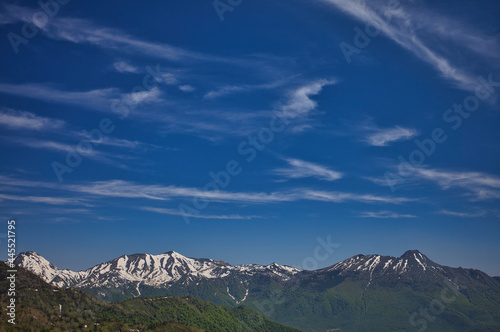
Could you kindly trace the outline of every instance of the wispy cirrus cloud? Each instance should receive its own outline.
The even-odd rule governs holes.
[[[150,207],[142,207],[141,210],[153,212],[161,214],[178,216],[201,219],[206,219],[229,220],[249,220],[257,218],[261,218],[260,216],[256,216],[232,215],[217,215],[195,214],[187,214],[177,209],[162,208]]]
[[[42,117],[30,112],[15,110],[7,108],[2,108],[0,111],[0,125],[15,129],[34,130],[38,131],[47,130],[59,129],[65,125],[64,121],[61,120]]]
[[[158,87],[154,87],[151,89],[142,91],[134,92],[129,93],[122,95],[122,100],[129,104],[129,105],[136,106],[139,104],[143,104],[156,103],[163,101],[161,97],[162,93]]]
[[[177,109],[167,113],[153,110],[136,114],[141,120],[163,125],[165,131],[190,133],[211,140],[218,140],[222,134],[226,137],[248,135],[260,127],[261,121],[267,117],[272,117],[272,111],[244,111],[204,109],[200,110],[198,105],[192,102],[186,103],[177,102]],[[27,97],[45,102],[82,107],[87,109],[105,112],[113,112],[112,105],[118,101],[134,107],[141,105],[163,105],[167,102],[163,98],[163,91],[156,86],[148,90],[126,93],[122,93],[118,88],[108,88],[83,91],[70,91],[57,88],[50,84],[0,84],[0,93],[10,94],[21,97]],[[292,132],[301,132],[314,126],[305,122],[312,111],[317,108],[317,103],[311,97],[320,93],[323,87],[335,82],[321,79],[311,81],[295,89],[289,91],[282,102],[277,108],[283,112],[284,116],[294,119],[294,123],[289,127]],[[157,78],[167,85],[173,85],[178,83],[175,77],[167,73],[163,73]],[[184,91],[191,91],[191,87],[184,87]]]
[[[193,50],[184,47],[180,47],[168,42],[151,40],[148,36],[135,35],[122,29],[103,25],[89,19],[66,17],[60,14],[45,22],[37,22],[32,15],[41,9],[35,7],[31,8],[12,4],[0,6],[0,25],[23,22],[37,25],[40,30],[38,34],[48,39],[89,46],[104,50],[108,53],[113,52],[120,58],[126,55],[145,57],[159,61],[168,61],[184,66],[189,70],[194,66],[209,63],[217,65],[232,66],[246,70],[251,66],[253,75],[274,79],[282,76],[283,66],[293,64],[295,59],[288,57],[279,57],[274,55],[257,53],[249,54],[242,54],[234,57]],[[117,61],[114,69],[123,72],[135,72],[139,69],[134,65],[123,61]],[[184,92],[193,91],[193,84],[184,82],[177,87]],[[204,73],[201,77],[203,82],[207,82],[207,77]]]
[[[293,76],[293,77],[276,81],[270,83],[260,84],[246,84],[230,85],[226,85],[217,89],[207,92],[204,96],[205,99],[214,99],[223,96],[231,94],[237,92],[246,92],[258,90],[264,90],[277,88],[283,85],[292,80],[292,79],[297,76]]]
[[[196,89],[192,86],[188,84],[184,84],[186,85],[179,85],[179,87],[178,87],[181,91],[186,92],[191,92],[195,90]]]
[[[398,204],[415,201],[415,199],[406,198],[402,197],[395,197],[371,194],[359,194],[343,192],[322,191],[318,190],[304,189],[299,189],[300,193],[297,197],[306,200],[312,200],[328,202],[339,203],[349,201],[354,201],[368,203],[381,203]]]
[[[226,95],[235,92],[249,90],[243,86],[236,85],[230,86],[231,85],[227,85],[223,87],[216,90],[212,90],[206,93],[204,96],[205,99],[212,99]]]
[[[312,117],[318,106],[317,102],[312,97],[320,94],[325,86],[333,85],[337,83],[337,81],[332,79],[316,79],[305,83],[295,88],[289,90],[286,95],[279,104],[275,108],[283,117],[289,119],[291,123],[288,127],[287,130],[294,134],[298,134],[314,128],[317,124]]]
[[[75,151],[75,146],[68,144],[55,141],[51,140],[39,139],[28,137],[10,137],[9,140],[14,143],[20,144],[25,146],[37,149],[45,149],[62,152],[68,152]],[[94,155],[94,153],[90,151],[82,151],[82,154],[87,157]]]
[[[197,109],[191,105],[179,105],[179,107],[171,112],[161,112],[153,114],[148,114],[145,120],[150,121],[153,119],[161,127],[160,131],[168,133],[185,133],[197,136],[210,141],[219,141],[228,137],[243,136],[253,133],[265,119],[272,116],[271,111],[254,111],[240,110],[237,112],[231,109],[217,109],[201,108]]]
[[[178,109],[168,113],[163,112],[153,115],[154,119],[163,124],[167,132],[185,132],[195,134],[205,139],[216,141],[231,136],[242,136],[251,134],[262,127],[262,121],[268,121],[274,116],[273,109],[265,110],[226,109],[196,108],[197,104],[187,103],[179,105]],[[323,87],[336,83],[332,80],[314,79],[288,89],[274,108],[274,112],[279,112],[284,117],[291,119],[290,124],[287,129],[294,134],[314,127],[310,122],[310,116],[317,107],[317,102],[311,98],[321,92]]]
[[[98,25],[93,22],[84,19],[56,16],[44,24],[31,20],[36,9],[14,5],[3,5],[4,10],[0,15],[0,24],[10,24],[18,22],[27,22],[35,24],[48,38],[80,44],[88,44],[107,49],[115,50],[126,53],[141,54],[156,58],[174,61],[198,60],[205,61],[219,61],[228,62],[227,59],[201,53],[191,51],[164,43],[150,42],[143,39],[132,36],[118,29]]]
[[[413,201],[410,199],[399,197],[380,196],[371,194],[360,194],[340,192],[324,191],[302,188],[290,191],[279,191],[267,193],[263,192],[247,192],[205,191],[197,188],[173,186],[149,185],[142,185],[120,180],[96,182],[88,185],[70,187],[69,190],[96,195],[115,197],[142,198],[146,198],[154,200],[169,200],[173,198],[192,198],[194,197],[205,198],[215,202],[236,203],[249,203],[266,204],[304,200],[320,201],[340,203],[348,201],[356,201],[370,203],[387,203],[396,204]]]
[[[0,84],[0,93],[8,94],[18,96],[24,98],[29,98],[51,103],[53,103],[83,107],[94,110],[106,111],[110,111],[111,104],[113,100],[118,100],[120,93],[119,89],[115,88],[111,88],[97,89],[85,91],[69,91],[60,89],[47,84],[35,83],[37,84]]]
[[[139,73],[140,71],[138,68],[124,61],[118,61],[112,64],[115,70],[121,73]]]
[[[18,23],[18,22],[22,21],[22,15],[24,15],[28,14],[28,10],[25,10],[22,14],[20,13],[15,13],[16,9],[21,8],[21,7],[10,5],[11,6],[6,6],[4,5],[2,9],[4,9],[4,11],[0,11],[0,25],[5,25]]]
[[[231,62],[230,60],[207,54],[192,51],[164,43],[146,41],[146,40],[132,36],[120,30],[97,25],[87,20],[72,18],[57,18],[48,23],[43,29],[47,36],[54,39],[64,40],[69,42],[90,44],[104,48],[135,54],[141,54],[161,59],[184,62],[187,60],[225,62]]]
[[[455,84],[459,88],[473,92],[477,85],[477,74],[473,73],[472,67],[467,68],[467,61],[456,61],[464,47],[470,48],[468,41],[474,40],[474,45],[481,44],[473,50],[483,57],[478,61],[482,61],[493,53],[498,61],[499,48],[497,42],[478,31],[466,28],[455,20],[446,18],[432,11],[422,7],[421,3],[399,2],[399,6],[394,6],[394,2],[389,2],[377,0],[371,1],[362,0],[358,1],[332,0],[322,0],[334,6],[350,16],[362,22],[378,28],[384,35],[422,60],[430,65],[444,78]],[[484,47],[489,44],[492,48]],[[434,38],[439,35],[439,39]],[[446,47],[442,47],[446,43]]]
[[[457,188],[466,190],[472,200],[500,199],[500,177],[482,172],[462,172],[446,170],[441,170],[425,168],[415,168],[414,177],[423,180],[431,181],[439,185],[442,189],[446,190],[452,188]]]
[[[332,170],[322,165],[298,159],[290,158],[283,158],[289,164],[289,168],[279,168],[274,170],[273,173],[289,178],[302,178],[313,177],[317,178],[321,180],[330,181],[334,181],[342,178],[343,174],[340,172]]]
[[[140,104],[157,103],[162,101],[161,97],[162,93],[158,87],[154,87],[149,90],[125,93],[116,88],[107,88],[84,91],[70,91],[57,88],[49,84],[5,84],[0,84],[0,93],[13,95],[25,98],[29,98],[45,102],[82,107],[87,109],[108,112],[112,112],[112,106],[115,101],[121,100],[132,106],[136,106]]]
[[[3,200],[18,201],[36,203],[41,203],[53,205],[70,205],[81,204],[82,199],[57,197],[39,196],[12,195],[8,194],[0,194],[0,201]]]
[[[86,138],[92,143],[96,145],[103,145],[112,147],[125,148],[131,150],[142,150],[157,149],[161,149],[162,147],[157,145],[143,142],[135,140],[131,140],[114,137],[106,136],[99,140],[96,140],[92,138],[87,136],[82,133],[80,137]],[[163,148],[169,150],[169,148]]]
[[[117,29],[109,28],[97,25],[87,20],[72,18],[60,18],[52,21],[46,26],[43,29],[48,37],[55,39],[63,40],[75,43],[81,43],[92,44],[100,47],[128,52],[148,55],[168,60],[197,59],[204,59],[204,55],[195,53],[176,47],[167,44],[150,42],[130,36]]]
[[[411,167],[407,169],[408,174],[405,177],[398,180],[397,175],[393,182],[389,181],[384,177],[363,177],[367,180],[381,186],[403,185],[404,184],[409,187],[418,186],[427,183],[432,183],[437,185],[443,190],[459,189],[461,193],[466,195],[471,201],[500,199],[500,177],[489,173],[472,171],[458,171],[446,169],[435,169],[423,167]],[[395,171],[394,176],[398,172],[396,166],[392,166]]]
[[[227,203],[268,204],[305,200],[338,203],[353,201],[368,203],[378,203],[399,204],[416,200],[408,198],[378,195],[330,191],[324,191],[307,188],[298,188],[293,190],[269,192],[243,192],[217,191],[206,191],[198,188],[155,184],[147,185],[121,180],[98,181],[80,184],[63,185],[38,181],[29,181],[0,176],[0,185],[29,188],[36,186],[40,188],[53,189],[98,197],[144,199],[159,201],[167,201],[177,198],[184,198],[191,199],[195,197],[206,199],[216,202]]]
[[[129,169],[128,161],[137,160],[138,158],[132,155],[128,155],[112,152],[101,151],[95,145],[92,149],[86,150],[78,150],[78,154],[84,158],[123,169]],[[41,149],[48,150],[65,154],[77,151],[77,143],[72,144],[58,141],[27,137],[9,137],[6,141],[35,149]],[[107,138],[102,142],[106,145],[111,145],[131,148],[136,147],[147,148],[149,145],[143,145],[139,142],[129,141],[116,141],[112,138]],[[113,143],[106,143],[110,141]]]
[[[467,218],[471,218],[482,217],[486,216],[487,212],[483,210],[479,210],[474,212],[468,212],[452,211],[444,209],[441,210],[437,212],[440,214],[447,215],[456,217]]]
[[[159,84],[170,85],[178,85],[179,83],[177,75],[171,72],[166,72],[160,71],[160,66],[158,65],[154,69],[150,67],[146,66],[146,68],[142,69],[126,61],[120,60],[113,63],[113,68],[117,71],[121,73],[135,73],[133,74],[141,73],[145,75],[152,75],[154,80]],[[188,92],[195,90],[191,85],[179,85],[178,87],[181,91]]]
[[[336,80],[318,79],[301,86],[293,90],[288,94],[287,99],[283,104],[278,107],[280,111],[282,111],[285,117],[293,119],[307,115],[317,107],[317,102],[310,97],[320,93],[325,86],[336,84]]]
[[[409,214],[400,214],[395,212],[389,211],[378,211],[374,212],[372,211],[370,212],[364,212],[360,213],[358,217],[363,218],[367,218],[386,219],[390,219],[409,218],[417,218],[417,216]]]
[[[372,126],[373,127],[366,127],[363,129],[367,132],[365,136],[361,139],[368,144],[374,146],[383,147],[388,145],[394,142],[403,141],[411,139],[418,135],[418,131],[414,129],[397,126],[390,128],[380,128]]]
[[[163,147],[135,140],[130,140],[107,136],[102,137],[98,140],[79,132],[73,131],[68,134],[76,139],[80,138],[86,140],[94,145],[95,149],[89,150],[88,151],[84,150],[79,151],[78,153],[86,157],[94,157],[98,159],[102,158],[105,155],[97,150],[97,147],[102,145],[107,146],[127,149],[130,150],[137,150],[160,149]],[[71,144],[63,142],[29,137],[11,137],[8,139],[12,142],[35,148],[40,148],[63,152],[70,152],[75,151],[77,143]]]

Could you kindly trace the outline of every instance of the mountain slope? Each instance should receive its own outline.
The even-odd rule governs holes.
[[[478,270],[445,267],[432,261],[418,251],[409,251],[400,257],[373,255],[358,255],[321,270],[300,273],[294,279],[284,284],[280,290],[278,300],[270,300],[264,296],[258,300],[248,303],[258,303],[254,307],[259,309],[274,320],[307,330],[326,331],[337,327],[344,331],[366,331],[419,330],[425,327],[426,331],[500,331],[500,283],[495,279]]]
[[[162,298],[134,299],[121,303],[108,303],[102,302],[82,291],[71,289],[58,289],[48,284],[39,277],[17,266],[16,281],[16,323],[15,328],[3,318],[0,324],[0,331],[125,331],[188,331],[192,332],[211,331],[273,331],[294,332],[298,330],[275,323],[256,311],[243,307],[234,308],[221,306],[191,297],[184,298],[174,297]],[[6,264],[0,264],[0,301],[2,309],[2,316],[6,318],[5,311],[10,298],[7,293],[8,285]]]
[[[79,288],[109,301],[138,297],[175,295],[180,296],[190,295],[219,304],[236,306],[242,303],[263,313],[275,321],[309,331],[327,331],[339,328],[343,331],[365,331],[418,330],[425,327],[427,331],[500,331],[500,280],[477,270],[446,267],[434,262],[418,251],[410,250],[399,257],[372,255],[357,255],[329,267],[314,271],[305,271],[275,264],[265,266],[255,265],[230,266],[226,263],[205,259],[187,258],[174,252],[154,256],[145,254],[124,256],[80,272],[59,270],[33,252],[20,254],[15,262],[45,275],[45,280],[51,280],[52,284]]]
[[[35,252],[28,252],[19,254],[14,263],[27,269],[38,275],[46,281],[57,287],[72,287],[84,290],[97,297],[109,301],[117,301],[140,296],[183,295],[189,294],[211,300],[219,304],[236,305],[245,301],[249,283],[265,282],[269,283],[286,281],[302,270],[273,263],[266,266],[254,264],[232,266],[226,263],[209,259],[198,259],[188,258],[172,251],[159,255],[141,254],[125,255],[83,271],[60,270]],[[197,287],[201,282],[207,287]],[[191,290],[186,293],[186,288]]]

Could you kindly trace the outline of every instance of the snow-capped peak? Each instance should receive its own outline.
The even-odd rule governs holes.
[[[417,250],[409,250],[400,257],[373,255],[357,255],[322,270],[323,271],[338,271],[340,274],[345,275],[353,272],[356,273],[361,273],[365,272],[372,276],[376,275],[393,274],[399,275],[419,270],[423,273],[429,269],[439,269],[439,265],[433,262]]]
[[[188,258],[174,251],[170,251],[159,255],[143,254],[124,255],[110,261],[99,264],[84,271],[77,272],[69,270],[60,270],[39,255],[33,252],[22,253],[16,259],[16,263],[40,276],[46,281],[58,287],[64,287],[71,286],[80,288],[111,287],[117,287],[124,284],[133,283],[136,287],[138,283],[155,287],[163,287],[179,281],[189,283],[195,280],[202,280],[227,277],[233,274],[252,276],[261,273],[270,273],[276,277],[285,280],[302,270],[291,267],[280,265],[275,263],[265,266],[253,264],[232,266],[224,262],[205,259]]]
[[[22,253],[17,256],[14,262],[15,264],[23,267],[40,276],[47,282],[51,282],[54,277],[59,273],[59,270],[52,264],[44,258],[37,253],[32,251],[27,251],[29,252]]]

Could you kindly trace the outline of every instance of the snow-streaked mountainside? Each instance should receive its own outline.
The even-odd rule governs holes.
[[[431,317],[428,331],[500,331],[500,278],[491,277],[478,270],[448,267],[434,262],[416,250],[409,250],[399,257],[375,255],[357,255],[325,268],[310,271],[277,264],[261,265],[253,264],[233,266],[227,263],[210,259],[189,258],[173,251],[158,255],[144,254],[125,255],[82,271],[61,270],[35,252],[20,253],[14,263],[33,272],[54,286],[65,288],[77,288],[108,302],[121,301],[135,297],[160,298],[171,295],[180,296],[188,295],[215,303],[234,307],[241,305],[258,310],[275,321],[309,331],[330,331],[334,330],[357,331],[409,331],[424,317]],[[439,305],[441,315],[437,314],[434,305]],[[434,316],[423,316],[432,312]]]
[[[27,269],[36,274],[49,283],[58,287],[96,288],[101,287],[117,287],[127,283],[139,283],[150,286],[157,287],[167,286],[180,281],[184,284],[205,279],[224,278],[236,274],[244,276],[267,275],[286,280],[302,270],[295,268],[274,263],[264,266],[255,264],[239,265],[233,266],[221,261],[215,261],[211,259],[199,259],[189,258],[173,251],[158,255],[142,254],[125,255],[107,262],[95,266],[86,270],[77,272],[65,269],[59,269],[35,252],[29,251],[18,255],[15,260],[15,264]]]
[[[410,250],[398,258],[389,256],[371,255],[357,255],[346,260],[340,262],[332,266],[322,270],[323,271],[340,271],[342,275],[352,272],[368,272],[372,275],[394,274],[417,273],[425,272],[429,269],[434,270],[443,270],[440,265],[433,262],[417,250]]]
[[[60,288],[71,287],[82,289],[104,300],[117,301],[137,296],[192,295],[220,304],[237,305],[246,301],[269,296],[269,292],[295,287],[297,280],[300,284],[335,285],[346,279],[361,281],[365,289],[378,285],[392,285],[399,282],[415,284],[444,280],[451,281],[457,278],[478,282],[487,287],[499,287],[500,282],[478,270],[445,267],[432,261],[417,250],[411,250],[398,257],[375,255],[357,255],[326,268],[313,271],[303,270],[274,263],[267,265],[250,264],[233,266],[227,263],[210,259],[189,258],[173,251],[158,255],[144,254],[125,255],[82,271],[61,270],[36,253],[31,251],[19,254],[14,263],[33,272],[49,283]]]

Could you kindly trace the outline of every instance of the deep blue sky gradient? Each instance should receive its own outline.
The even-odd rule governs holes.
[[[347,63],[339,44],[354,45],[355,27],[363,29],[373,15],[387,13],[389,1],[374,1],[365,6],[351,7],[348,1],[244,1],[220,21],[212,2],[192,0],[139,3],[118,1],[70,1],[15,53],[8,37],[10,32],[22,36],[22,28],[40,8],[27,1],[5,2],[0,6],[0,150],[1,233],[6,233],[6,220],[17,219],[18,251],[35,250],[60,268],[83,269],[126,253],[160,253],[173,250],[187,256],[220,259],[233,264],[274,262],[301,267],[303,260],[313,255],[318,237],[331,239],[340,246],[319,267],[330,265],[359,253],[397,256],[416,248],[438,263],[480,269],[492,275],[500,275],[499,245],[500,219],[500,120],[498,103],[499,87],[454,131],[443,119],[443,113],[473,94],[479,75],[500,82],[499,5],[498,1],[402,1],[385,29]],[[400,155],[406,158],[417,148],[414,141],[428,139],[435,128],[442,128],[448,137],[414,172],[392,190],[384,179],[385,172],[397,173]],[[191,204],[211,179],[208,173],[223,170],[229,160],[236,160],[243,170],[187,224],[178,209],[179,204]],[[82,158],[82,162],[59,181],[52,167],[53,162],[65,163],[66,154],[85,138],[81,131],[97,129],[102,118],[110,118],[116,129]],[[238,145],[268,126],[271,118],[288,107],[295,113],[288,126],[248,163],[238,151]],[[159,68],[162,75],[142,96],[132,89],[142,84],[148,68]],[[112,104],[135,98],[139,102],[127,118],[120,119]],[[6,250],[1,250],[0,259],[6,259]],[[169,48],[177,49],[170,58]]]

